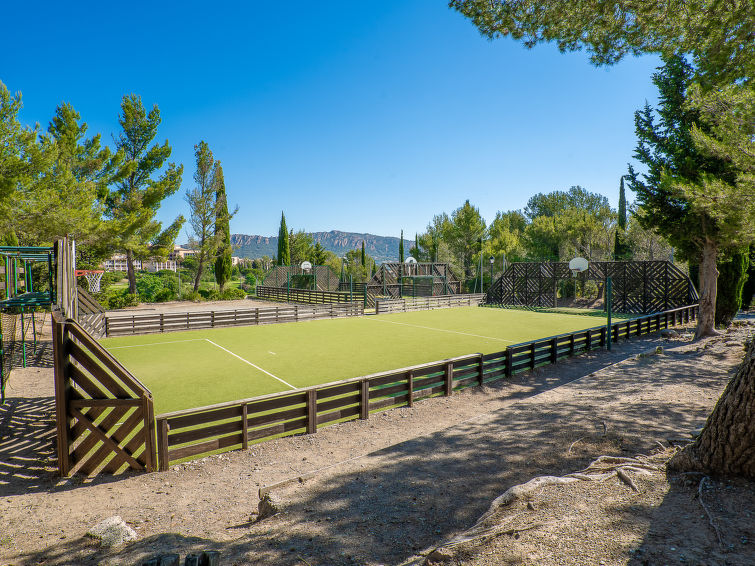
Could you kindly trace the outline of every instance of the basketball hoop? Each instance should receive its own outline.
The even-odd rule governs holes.
[[[100,284],[101,280],[104,270],[76,270],[74,273],[76,277],[84,276],[87,279],[88,289],[90,293],[98,293],[100,290]]]
[[[589,265],[588,261],[584,258],[580,257],[576,257],[569,262],[569,268],[576,279],[578,273],[583,272],[587,270]]]

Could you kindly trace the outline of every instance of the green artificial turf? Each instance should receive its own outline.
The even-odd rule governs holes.
[[[458,308],[269,325],[225,328],[104,339],[100,342],[126,367],[153,392],[156,413],[191,408],[340,380],[469,354],[498,352],[513,344],[601,325],[600,318],[575,315],[473,307]]]

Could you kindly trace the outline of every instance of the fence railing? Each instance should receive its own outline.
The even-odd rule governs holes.
[[[388,313],[435,309],[465,306],[476,306],[482,303],[485,298],[484,294],[457,294],[453,295],[444,295],[438,296],[395,299],[376,299],[376,314],[384,314]]]
[[[294,303],[315,304],[346,303],[363,300],[361,294],[345,292],[313,290],[305,289],[269,287],[265,286],[258,286],[256,293],[258,298],[268,300]]]
[[[438,394],[449,396],[457,390],[494,381],[606,345],[608,328],[602,326],[514,345],[500,352],[489,354],[473,354],[336,382],[285,393],[274,394],[160,415],[156,416],[159,468],[166,471],[171,462],[219,451],[248,448],[249,443],[301,433],[316,433],[318,426],[349,419],[368,419],[371,412],[397,406],[412,406],[414,402]],[[613,341],[647,334],[695,320],[697,305],[685,307],[612,324],[610,330]]]
[[[105,311],[96,299],[89,294],[85,289],[77,287],[78,309],[78,323],[89,332],[93,337],[98,338],[104,336],[106,332],[106,315]]]
[[[186,312],[174,313],[170,312],[107,316],[105,320],[105,335],[109,337],[138,334],[159,333],[221,327],[283,323],[326,318],[335,318],[363,315],[363,306],[358,303],[332,303],[324,305],[287,305],[242,309]]]
[[[54,352],[54,371],[56,406],[58,467],[60,475],[65,476],[78,472],[88,475],[95,475],[102,472],[115,473],[125,470],[152,471],[156,470],[154,415],[152,393],[132,375],[74,320],[64,318],[54,311],[52,321]]]

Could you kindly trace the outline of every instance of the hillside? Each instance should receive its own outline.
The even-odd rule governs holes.
[[[315,243],[319,242],[325,249],[331,251],[340,256],[353,249],[361,249],[362,240],[365,242],[366,252],[379,263],[387,261],[398,261],[399,238],[333,230],[328,232],[317,232],[311,233]],[[234,255],[247,258],[260,258],[264,256],[273,257],[277,252],[278,238],[255,235],[232,234],[231,243],[234,249]],[[406,256],[415,242],[405,238],[404,243]]]

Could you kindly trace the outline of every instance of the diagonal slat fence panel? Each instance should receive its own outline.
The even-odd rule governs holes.
[[[54,366],[56,399],[58,468],[61,476],[79,473],[91,476],[103,473],[119,473],[127,470],[152,471],[156,468],[154,414],[152,393],[96,342],[79,323],[71,319],[64,319],[59,312],[53,312]]]

